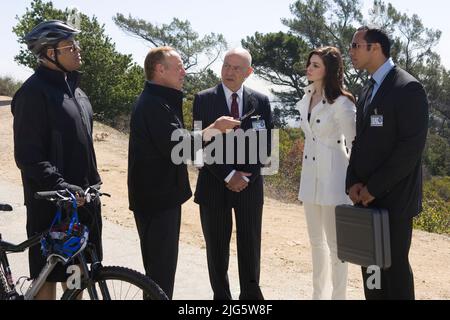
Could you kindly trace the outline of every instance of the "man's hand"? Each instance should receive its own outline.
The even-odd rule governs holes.
[[[362,183],[357,183],[350,187],[349,192],[349,196],[352,201],[355,205],[361,202],[360,195],[361,190],[365,187],[364,186]]]
[[[243,177],[248,177],[252,175],[251,173],[242,172],[240,171],[236,171],[226,186],[230,190],[234,192],[240,192],[246,188],[248,186],[248,182],[245,181]]]
[[[216,135],[218,135],[226,132],[233,129],[234,127],[239,126],[241,122],[229,116],[221,116],[221,117],[215,120],[215,122],[202,131],[203,135],[203,140],[208,141],[209,141]]]
[[[214,129],[220,131],[220,133],[226,133],[227,131],[232,129],[241,124],[241,122],[229,116],[221,116],[220,118],[216,119],[214,123],[210,125],[207,129]]]
[[[230,130],[241,124],[241,122],[240,121],[233,118],[234,117],[227,116],[223,116],[219,118],[213,123],[213,128],[222,132],[223,133],[224,133],[228,130]]]
[[[82,207],[86,202],[86,200],[84,196],[82,197],[78,195],[78,192],[75,196],[77,203],[77,207]]]
[[[375,200],[375,196],[374,198],[369,192],[367,188],[367,186],[364,186],[362,190],[360,192],[360,198],[359,196],[361,203],[362,201],[363,206],[367,207],[369,204]]]
[[[81,187],[64,182],[60,185],[62,189],[66,189],[72,193],[75,197],[77,202],[77,206],[80,207],[84,205],[86,201],[85,199],[85,195],[84,191]]]

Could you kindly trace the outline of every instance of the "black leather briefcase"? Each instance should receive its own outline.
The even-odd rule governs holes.
[[[369,208],[347,205],[340,205],[335,207],[336,221],[337,249],[338,258],[344,261],[366,267],[372,266],[376,265],[383,269],[389,268],[391,264],[390,237],[389,226],[389,217],[386,209]]]

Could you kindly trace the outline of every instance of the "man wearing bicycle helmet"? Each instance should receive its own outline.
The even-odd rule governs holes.
[[[93,122],[92,117],[93,113],[91,105],[85,93],[79,88],[80,76],[78,70],[81,66],[80,47],[74,38],[80,31],[61,21],[52,20],[39,23],[24,39],[29,49],[38,58],[39,64],[35,72],[23,85],[14,96],[11,106],[11,110],[14,116],[14,151],[16,163],[21,171],[27,215],[27,232],[30,237],[49,228],[55,213],[55,206],[47,201],[34,199],[34,194],[39,191],[67,189],[77,195],[81,222],[90,227],[89,239],[96,245],[97,252],[101,258],[101,226],[100,201],[85,204],[83,189],[101,182],[98,172],[92,137]],[[56,282],[63,282],[67,279],[66,267],[58,265],[48,278],[46,283],[36,297],[36,299],[54,299],[56,294]],[[37,245],[29,250],[30,277],[35,279],[46,262]]]

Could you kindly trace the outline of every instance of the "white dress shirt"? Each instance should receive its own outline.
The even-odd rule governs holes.
[[[235,93],[238,95],[237,100],[239,112],[239,116],[241,117],[243,113],[243,86],[240,87],[238,91],[234,92],[229,89],[226,85],[222,83],[227,104],[229,111],[231,115],[231,107],[233,98],[232,97],[233,93]],[[228,176],[224,179],[226,183],[230,183],[229,182],[233,176],[236,171],[237,170],[232,170]],[[249,180],[246,176],[242,178],[247,182],[249,182]]]
[[[243,85],[238,91],[234,92],[232,91],[228,88],[222,83],[229,112],[230,112],[231,115],[231,106],[233,98],[232,97],[233,93],[235,93],[238,95],[237,100],[239,112],[239,116],[241,117],[243,113]]]

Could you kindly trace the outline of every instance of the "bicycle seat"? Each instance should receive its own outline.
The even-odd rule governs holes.
[[[49,259],[52,257],[56,257],[65,263],[67,263],[82,251],[84,250],[88,241],[89,232],[88,227],[80,223],[76,223],[70,229],[70,224],[62,224],[56,225],[51,228],[48,233],[44,234],[41,240],[41,248],[43,255]]]

